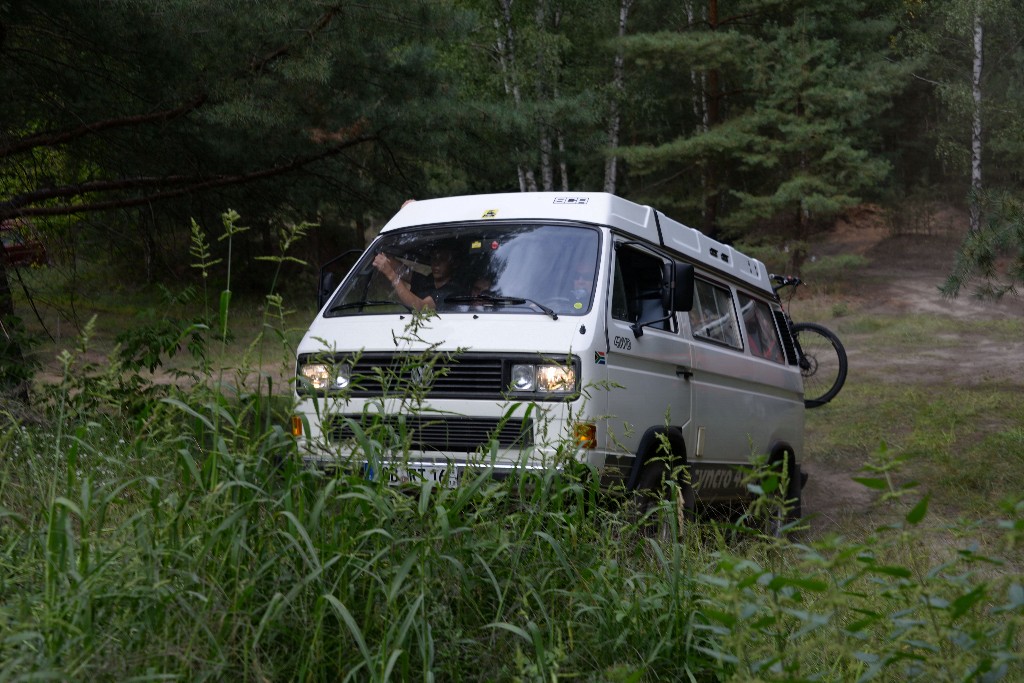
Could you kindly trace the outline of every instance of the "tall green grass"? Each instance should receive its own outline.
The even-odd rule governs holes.
[[[740,534],[727,522],[709,518],[693,525],[668,501],[655,511],[673,531],[666,540],[648,537],[648,523],[617,512],[585,468],[527,474],[498,481],[482,470],[451,490],[425,483],[400,490],[348,473],[307,470],[283,424],[291,403],[287,389],[267,383],[260,372],[198,360],[190,382],[159,386],[123,364],[89,365],[85,338],[62,357],[64,380],[37,398],[34,422],[6,422],[0,440],[0,680],[435,680],[584,681],[1020,680],[1024,590],[1019,573],[1000,570],[1019,548],[1024,530],[1024,499],[1008,500],[997,520],[977,522],[999,541],[984,554],[967,537],[948,553],[936,553],[924,524],[931,499],[893,481],[881,460],[862,477],[864,485],[892,494],[900,514],[865,538],[813,540]],[[359,457],[381,456],[381,440],[362,436]]]
[[[856,542],[835,537],[805,545],[795,540],[735,536],[713,519],[688,527],[674,540],[648,539],[636,523],[606,507],[586,477],[551,472],[498,482],[482,472],[451,491],[426,484],[404,492],[351,475],[302,469],[290,437],[275,426],[255,428],[236,398],[204,390],[177,393],[139,417],[96,413],[58,430],[41,426],[6,429],[0,483],[0,595],[0,679],[483,680],[1011,680],[1021,675],[1019,633],[1024,621],[1024,593],[1019,576],[992,571],[1002,560],[973,550],[970,541],[937,561],[927,534],[917,533],[928,499],[916,502],[900,521]],[[998,529],[1010,551],[1024,530],[1024,502],[1008,507]]]

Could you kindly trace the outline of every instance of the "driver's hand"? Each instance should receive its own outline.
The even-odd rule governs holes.
[[[379,253],[373,258],[372,265],[379,271],[389,280],[395,279],[396,271],[394,264],[390,258],[383,253]]]

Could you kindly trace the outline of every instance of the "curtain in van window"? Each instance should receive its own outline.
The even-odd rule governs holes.
[[[774,317],[768,305],[764,302],[756,300],[746,294],[740,293],[739,297],[740,309],[749,349],[752,355],[768,359],[781,364],[786,363],[777,329],[774,322]]]

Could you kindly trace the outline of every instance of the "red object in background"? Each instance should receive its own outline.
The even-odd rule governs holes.
[[[47,253],[44,245],[32,236],[32,226],[30,222],[16,219],[0,221],[0,241],[2,241],[6,264],[12,266],[35,265],[44,265],[47,261]]]

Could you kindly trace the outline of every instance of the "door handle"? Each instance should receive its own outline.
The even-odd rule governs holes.
[[[676,367],[676,375],[688,381],[693,377],[693,371],[688,367],[681,367]]]

